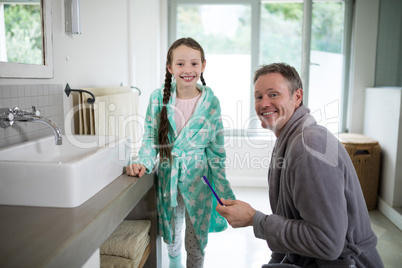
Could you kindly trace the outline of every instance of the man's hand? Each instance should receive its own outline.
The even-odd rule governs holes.
[[[145,166],[141,165],[142,164],[133,163],[135,164],[128,165],[126,169],[126,171],[127,175],[131,176],[135,176],[142,177],[145,173],[146,169]]]
[[[234,228],[244,227],[253,225],[253,218],[256,211],[255,209],[251,207],[248,203],[238,200],[226,200],[222,198],[220,199],[224,205],[222,207],[219,203],[216,208],[217,212],[221,214],[225,218],[226,218],[229,224]]]

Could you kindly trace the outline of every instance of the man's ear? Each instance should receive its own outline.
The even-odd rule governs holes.
[[[303,89],[299,88],[294,92],[294,94],[296,103],[297,103],[299,107],[303,99]]]

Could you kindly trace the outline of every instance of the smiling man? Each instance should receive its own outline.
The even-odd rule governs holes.
[[[302,81],[294,68],[284,63],[275,63],[260,67],[254,74],[255,98],[255,109],[263,127],[272,130],[277,138],[272,154],[268,175],[269,197],[272,214],[266,215],[252,208],[248,203],[238,200],[234,201],[221,199],[224,206],[219,205],[215,208],[234,228],[249,226],[253,226],[255,237],[266,240],[272,254],[270,262],[262,267],[378,267],[384,266],[376,248],[377,238],[372,230],[366,205],[354,167],[343,145],[326,128],[319,126],[310,114],[310,110],[302,104],[303,90]],[[278,161],[282,165],[275,165]]]
[[[292,116],[296,109],[301,106],[303,94],[302,83],[298,75],[296,77],[294,72],[284,71],[284,76],[278,72],[271,72],[272,65],[269,69],[268,66],[259,69],[255,74],[254,82],[255,86],[255,110],[262,123],[262,127],[272,130],[277,138],[280,134],[282,129]],[[285,74],[288,78],[285,78]]]

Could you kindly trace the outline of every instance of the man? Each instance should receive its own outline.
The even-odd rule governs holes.
[[[238,200],[234,201],[222,199],[224,206],[218,205],[216,209],[235,228],[249,226],[253,226],[255,237],[266,240],[272,252],[270,263],[262,267],[369,267],[384,267],[376,248],[377,238],[371,228],[369,216],[357,176],[349,156],[340,142],[326,129],[316,123],[309,110],[302,103],[303,91],[302,82],[295,68],[283,63],[276,63],[260,67],[254,74],[255,98],[255,110],[261,121],[263,127],[272,130],[277,138],[272,154],[268,176],[270,205],[273,213],[266,215],[254,209],[248,204]]]

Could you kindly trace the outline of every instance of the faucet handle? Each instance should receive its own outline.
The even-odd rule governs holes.
[[[13,125],[14,121],[14,115],[12,111],[8,108],[0,108],[0,127],[5,128]]]
[[[33,115],[38,116],[40,116],[40,111],[35,108],[37,107],[33,106],[32,107],[32,111]]]
[[[9,112],[6,116],[6,120],[7,118],[10,122],[12,126],[12,124],[14,119],[14,114],[10,112],[10,114]]]
[[[24,110],[17,108],[19,107],[14,107],[12,111],[13,114],[20,116],[29,115],[34,116],[38,116],[40,115],[40,111],[35,108],[37,107],[33,106],[32,107],[32,112],[28,112]]]
[[[11,121],[15,118],[14,117],[13,111],[8,108],[0,108],[0,118],[2,119],[6,119]]]

